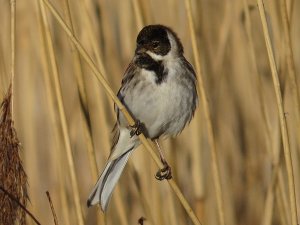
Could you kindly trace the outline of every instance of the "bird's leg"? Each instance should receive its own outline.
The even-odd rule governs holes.
[[[131,129],[130,134],[131,139],[134,135],[138,135],[137,136],[141,134],[141,132],[142,134],[145,128],[143,123],[142,123],[138,120],[136,120],[135,124],[131,126],[128,127]]]
[[[164,156],[162,149],[161,149],[159,144],[158,139],[155,139],[154,141],[156,144],[160,157],[162,164],[163,162],[164,167],[157,172],[155,176],[156,179],[158,180],[171,179],[172,177],[171,168],[168,164]]]

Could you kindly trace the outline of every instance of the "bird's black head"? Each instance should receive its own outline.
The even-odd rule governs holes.
[[[162,25],[148,25],[143,28],[140,32],[137,37],[137,43],[136,54],[145,53],[143,52],[149,51],[157,55],[163,56],[167,55],[173,48],[177,49],[175,54],[182,54],[183,52],[183,48],[181,43],[176,34],[169,28]]]

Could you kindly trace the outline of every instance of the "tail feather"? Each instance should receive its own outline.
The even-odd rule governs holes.
[[[100,203],[101,207],[103,211],[107,211],[106,210],[113,191],[117,182],[118,181],[127,162],[134,148],[135,147],[132,147],[126,152],[117,158],[107,163],[103,172],[97,182],[95,186],[88,199],[87,203],[88,207]]]

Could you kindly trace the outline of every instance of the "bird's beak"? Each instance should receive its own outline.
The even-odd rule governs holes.
[[[147,50],[144,46],[140,45],[138,45],[135,51],[135,54],[142,54],[146,52]]]

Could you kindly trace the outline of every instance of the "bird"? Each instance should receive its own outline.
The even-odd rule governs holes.
[[[134,126],[129,126],[127,120],[115,104],[115,109],[117,121],[114,130],[115,134],[112,143],[111,152],[104,169],[96,184],[88,197],[87,204],[88,207],[95,205],[100,204],[102,211],[106,211],[114,189],[131,154],[141,143],[138,137],[140,133],[144,134],[146,138],[153,140],[157,145],[162,163],[164,164],[164,168],[156,173],[156,178],[160,180],[172,178],[170,166],[167,163],[158,142],[158,138],[165,138],[177,136],[193,118],[198,102],[198,98],[196,84],[197,80],[195,72],[192,65],[186,60],[182,43],[175,32],[170,28],[166,26],[158,24],[144,26],[137,36],[135,53],[124,74],[117,96],[136,122]]]

